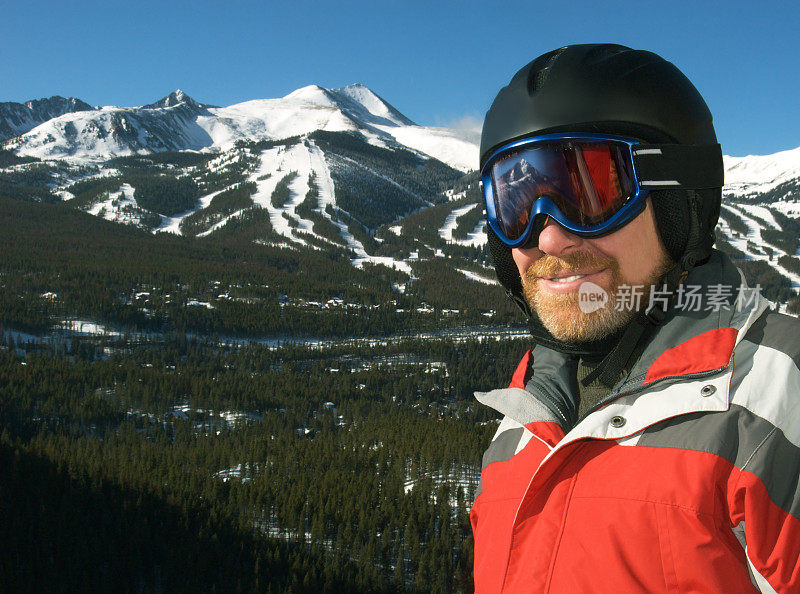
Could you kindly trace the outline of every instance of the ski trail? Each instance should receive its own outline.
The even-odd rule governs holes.
[[[441,238],[448,242],[453,242],[454,240],[452,236],[453,232],[457,225],[457,220],[462,216],[474,208],[478,206],[478,204],[472,204],[453,209],[446,218],[438,233]]]
[[[756,205],[738,204],[736,207],[748,214],[760,218],[769,225],[772,229],[781,230],[782,228],[775,218],[772,212],[766,207]]]
[[[748,228],[748,232],[746,238],[734,239],[729,228],[728,241],[733,245],[745,253],[751,258],[755,260],[760,260],[767,263],[782,275],[786,277],[791,281],[793,289],[800,289],[800,275],[788,270],[778,263],[778,256],[773,256],[773,260],[762,250],[754,251],[747,245],[748,240],[758,247],[761,242],[760,233],[761,227],[759,223],[750,217],[748,213],[741,209],[727,205],[722,206],[740,217]],[[774,246],[770,246],[774,254],[778,253],[783,254],[782,250]]]
[[[453,232],[458,224],[458,219],[480,205],[481,204],[472,204],[454,209],[447,217],[438,232],[439,236],[449,243],[454,243],[458,245],[473,247],[478,247],[485,244],[488,239],[484,227],[485,221],[482,220],[478,222],[473,230],[468,234],[466,239],[453,238]]]
[[[202,210],[206,209],[217,195],[234,187],[237,184],[233,184],[222,189],[203,196],[198,199],[198,202],[194,208],[174,216],[162,218],[162,224],[153,231],[160,232],[167,232],[179,235],[183,235],[180,226],[181,222],[186,218],[191,215]],[[228,217],[224,218],[226,222]]]

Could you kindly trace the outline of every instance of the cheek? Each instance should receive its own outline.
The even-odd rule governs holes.
[[[647,262],[651,262],[649,254],[642,253],[637,257],[631,257],[627,256],[618,258],[619,270],[624,282],[631,285],[638,285],[642,284],[649,278]]]
[[[609,237],[609,241],[601,247],[601,251],[615,258],[619,266],[619,271],[623,281],[627,284],[634,285],[645,284],[651,281],[654,273],[662,268],[666,258],[666,254],[661,245],[655,230],[654,222],[645,218],[646,212],[618,234]]]
[[[526,249],[512,248],[512,257],[522,278],[531,265],[543,255],[541,251],[535,248],[533,249]]]

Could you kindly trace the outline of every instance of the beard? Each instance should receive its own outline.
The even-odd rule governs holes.
[[[628,284],[621,274],[619,264],[615,259],[586,252],[566,253],[562,258],[545,254],[531,265],[522,277],[523,290],[526,298],[545,328],[558,340],[569,342],[584,342],[596,340],[611,334],[628,323],[638,313],[634,308],[617,307],[618,287]],[[611,272],[611,285],[602,288],[609,296],[605,303],[594,311],[586,312],[580,308],[579,293],[555,294],[541,290],[538,282],[540,278],[571,272],[575,274],[580,270],[607,269]],[[642,308],[647,305],[653,286],[673,264],[666,255],[664,260],[658,263],[650,277],[644,280],[641,301]]]

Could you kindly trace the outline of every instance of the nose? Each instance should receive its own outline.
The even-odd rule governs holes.
[[[581,245],[583,241],[581,237],[573,234],[564,228],[551,218],[548,219],[539,235],[538,244],[538,249],[543,253],[558,257],[571,250]]]

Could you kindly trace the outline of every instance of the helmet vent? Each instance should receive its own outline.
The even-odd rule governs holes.
[[[568,47],[564,47],[550,52],[540,57],[532,63],[529,71],[528,84],[528,91],[531,95],[537,92],[545,83],[549,75],[551,67],[560,56]]]

